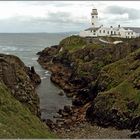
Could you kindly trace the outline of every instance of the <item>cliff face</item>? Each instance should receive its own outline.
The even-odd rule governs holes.
[[[140,74],[140,62],[139,64],[140,49],[137,50],[126,57],[116,62],[106,66],[101,70],[97,80],[98,84],[98,90],[100,91],[90,107],[87,112],[87,117],[93,121],[101,125],[107,126],[111,125],[116,126],[120,128],[131,128],[132,130],[136,128],[140,130],[140,124],[139,120],[140,116],[140,97],[139,92],[140,94],[140,88],[139,84],[140,84],[139,78]]]
[[[0,81],[6,85],[11,91],[12,95],[24,105],[28,107],[32,113],[39,116],[39,99],[36,92],[35,91],[35,87],[41,82],[40,78],[35,72],[33,68],[34,67],[30,68],[26,67],[22,61],[17,57],[16,56],[0,54]]]
[[[40,116],[39,103],[39,99],[36,92],[35,93],[35,88],[41,81],[39,75],[37,75],[33,67],[30,68],[25,66],[23,62],[17,57],[12,55],[8,55],[0,54],[0,138],[53,138],[55,137],[50,131],[46,124],[43,124],[37,116]]]
[[[140,38],[132,39],[122,39],[123,43],[115,45],[111,44],[104,44],[100,42],[97,38],[92,40],[83,38],[76,36],[71,36],[61,41],[59,45],[54,47],[47,48],[38,54],[40,55],[38,61],[43,67],[48,69],[52,71],[52,81],[56,83],[64,89],[68,93],[66,94],[74,97],[73,104],[77,106],[81,106],[83,109],[83,114],[87,113],[85,117],[89,120],[105,126],[114,125],[120,128],[132,128],[134,129],[136,125],[140,125],[138,121],[140,116],[139,111],[139,69],[140,67],[139,62],[139,58]],[[112,38],[103,38],[111,41]],[[113,37],[113,41],[121,39],[114,38]]]

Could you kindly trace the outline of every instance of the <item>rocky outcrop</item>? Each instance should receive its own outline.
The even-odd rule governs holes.
[[[139,86],[139,71],[140,67],[139,62],[139,58],[140,38],[132,39],[122,39],[123,43],[115,45],[115,44],[104,45],[100,43],[93,39],[92,42],[87,41],[88,39],[73,36],[62,40],[58,46],[52,47],[53,55],[51,51],[51,47],[44,50],[40,52],[38,61],[43,67],[48,69],[52,71],[52,81],[60,86],[69,94],[73,97],[73,105],[79,108],[79,112],[77,116],[81,116],[79,114],[85,114],[82,116],[86,116],[86,119],[97,123],[98,124],[104,126],[115,126],[119,128],[135,128],[139,126],[139,122],[137,116],[139,119]],[[64,115],[66,113],[60,112]]]
[[[98,80],[98,90],[103,92],[98,93],[98,94],[94,101],[92,105],[87,111],[87,118],[95,122],[100,125],[107,126],[111,125],[120,128],[129,128],[133,130],[137,129],[140,130],[140,112],[139,107],[140,109],[139,96],[140,89],[139,85],[140,67],[139,59],[140,49],[138,49],[133,53],[127,56],[126,58],[122,59],[103,68],[100,73],[97,82]]]
[[[105,66],[109,64],[117,61],[123,58],[140,47],[139,45],[140,41],[139,39],[131,40],[123,40],[123,43],[121,44],[105,46],[100,45],[99,42],[92,40],[92,43],[89,43],[88,38],[87,41],[83,38],[76,36],[71,36],[61,41],[59,45],[46,48],[41,52],[39,52],[39,57],[38,61],[44,68],[48,69],[53,72],[52,73],[51,80],[55,83],[57,84],[66,91],[68,96],[71,96],[76,95],[75,101],[73,103],[77,105],[83,105],[96,96],[96,93],[98,93],[97,88],[98,83],[95,82],[97,79],[101,69]]]
[[[23,62],[17,57],[12,55],[8,55],[0,54],[0,81],[6,85],[10,90],[13,96],[24,105],[28,107],[32,113],[38,116],[40,116],[39,103],[39,99],[36,92],[35,93],[35,88],[41,81],[39,76],[35,71],[33,67],[30,68],[25,66]]]

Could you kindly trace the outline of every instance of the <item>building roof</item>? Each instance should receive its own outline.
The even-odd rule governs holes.
[[[132,32],[133,31],[137,33],[140,33],[140,28],[136,27],[123,27],[117,28],[119,27],[113,27],[112,29],[117,31],[118,30],[121,28],[123,28],[123,29],[127,31],[125,32]],[[94,30],[96,31],[101,28],[107,30],[111,29],[110,28],[110,27],[99,26],[101,27],[92,27],[85,29],[85,31]]]
[[[140,28],[138,27],[122,27],[127,30],[129,29],[132,30],[137,33],[140,33]]]
[[[91,15],[98,15],[97,9],[93,8],[95,9],[92,9],[92,11]]]
[[[85,30],[85,31],[92,30],[98,31],[97,30],[101,27],[91,27],[86,29]]]

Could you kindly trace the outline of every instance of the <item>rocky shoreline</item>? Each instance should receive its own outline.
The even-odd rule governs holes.
[[[127,40],[123,39],[123,43],[115,45],[106,45],[96,41],[78,37],[79,36],[71,36],[61,41],[59,45],[53,46],[45,49],[41,52],[38,53],[39,57],[38,61],[42,67],[51,71],[52,73],[51,80],[62,88],[66,92],[67,96],[72,97],[73,107],[65,107],[64,110],[59,110],[59,115],[60,113],[62,119],[56,124],[62,128],[66,126],[71,126],[76,123],[80,123],[84,121],[89,121],[97,124],[101,126],[106,127],[112,126],[121,129],[125,129],[127,128],[133,131],[139,129],[139,114],[138,110],[139,106],[137,99],[139,87],[134,88],[133,83],[130,79],[134,79],[136,86],[138,82],[137,78],[139,73],[139,66],[140,66],[138,61],[139,57],[140,40],[139,38]],[[106,69],[112,71],[107,74]],[[126,90],[128,89],[132,88],[130,92]],[[115,66],[118,69],[115,72]],[[132,74],[128,72],[131,69]],[[121,92],[128,93],[129,97],[128,95]],[[123,68],[126,72],[124,74]],[[125,79],[129,76],[128,80]],[[118,67],[122,65],[122,68]],[[123,87],[127,89],[123,90]],[[119,103],[120,100],[123,103]],[[129,108],[129,103],[131,107]],[[62,121],[64,117],[64,121],[60,122]],[[128,65],[125,63],[128,62]],[[102,73],[105,71],[106,73]],[[135,91],[135,95],[133,94]]]

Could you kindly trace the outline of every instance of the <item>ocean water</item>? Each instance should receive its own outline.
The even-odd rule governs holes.
[[[40,99],[41,117],[44,119],[53,119],[53,116],[58,114],[57,113],[58,109],[63,108],[64,105],[70,105],[71,103],[71,99],[66,97],[65,95],[63,96],[58,95],[61,89],[55,85],[50,81],[50,77],[51,73],[48,71],[42,68],[37,62],[38,56],[37,57],[36,53],[42,50],[46,47],[50,47],[49,46],[58,44],[62,39],[70,35],[70,34],[58,34],[38,33],[17,33],[11,34],[5,33],[1,33],[0,36],[0,53],[10,54],[18,56],[27,66],[34,66],[36,71],[40,76],[42,81],[40,85],[38,86],[36,90],[38,94]]]

